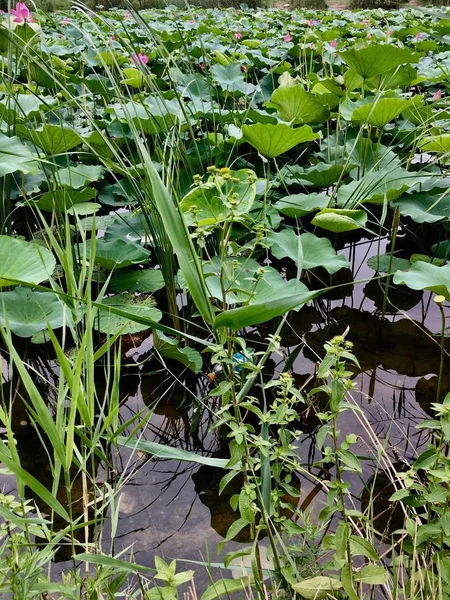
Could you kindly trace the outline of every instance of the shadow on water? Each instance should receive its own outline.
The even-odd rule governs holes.
[[[353,267],[331,276],[317,269],[307,283],[312,288],[339,284],[337,288],[298,312],[292,312],[282,331],[283,356],[272,356],[266,375],[269,379],[288,365],[298,386],[312,389],[317,362],[323,354],[323,343],[346,330],[360,364],[360,369],[351,368],[358,391],[354,396],[362,408],[368,425],[384,441],[391,460],[407,467],[427,441],[426,433],[415,430],[415,424],[431,413],[431,403],[436,401],[440,356],[439,315],[428,294],[390,285],[385,315],[382,320],[384,288],[365,263],[372,242],[345,249]],[[207,546],[210,560],[216,559],[216,546],[238,514],[230,507],[230,498],[241,489],[243,482],[238,477],[219,495],[220,471],[213,468],[154,457],[121,449],[117,462],[118,474],[131,478],[121,491],[119,520],[114,545],[116,553],[132,544],[137,563],[152,565],[154,556],[203,560]],[[217,430],[210,432],[219,401],[207,397],[212,384],[207,377],[208,368],[196,375],[178,363],[167,361],[163,364],[152,357],[152,337],[142,336],[128,339],[121,388],[121,424],[147,406],[153,413],[143,433],[145,439],[211,456],[226,456],[227,437]],[[299,499],[290,498],[292,504],[318,513],[324,504],[324,495],[316,481],[331,475],[312,466],[318,457],[315,448],[315,434],[320,424],[317,412],[326,409],[325,400],[319,396],[301,410],[300,422],[295,425],[304,432],[298,450],[306,472],[298,480]],[[51,490],[52,476],[39,436],[29,421],[20,381],[4,382],[4,398],[14,398],[13,423],[23,467]],[[381,470],[374,472],[372,461],[364,461],[364,475],[356,484],[354,502],[366,511],[373,497],[373,508],[377,515],[375,523],[381,537],[388,535],[397,518],[397,507],[389,515],[385,504],[390,495],[389,476]],[[258,351],[264,347],[267,336],[275,331],[278,321],[273,321],[246,331],[246,344]],[[73,470],[70,511],[76,516],[83,514],[86,491],[81,484],[80,474]],[[356,431],[360,437],[359,454],[370,456],[370,442],[358,421],[348,418],[341,428],[344,434]],[[56,385],[57,375],[54,363],[40,358],[35,365],[36,372],[45,374],[39,381],[47,380]],[[249,531],[244,529],[230,546],[230,550],[249,541]],[[97,462],[94,475],[106,479],[110,476],[105,465]],[[70,507],[62,486],[56,494],[64,507]],[[72,548],[67,547],[57,556],[61,561],[69,557]],[[450,377],[443,380],[442,395],[450,391]],[[44,390],[51,406],[53,392],[50,386]],[[99,371],[97,384],[100,395],[104,379]],[[108,530],[105,526],[103,543],[109,548]],[[444,372],[449,373],[450,361],[446,355]],[[450,353],[449,338],[445,343],[446,354]],[[250,394],[259,396],[256,386]],[[10,481],[2,475],[4,486]],[[46,507],[37,499],[42,511]],[[61,527],[55,520],[54,529]]]

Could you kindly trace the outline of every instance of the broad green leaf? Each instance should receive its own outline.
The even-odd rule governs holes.
[[[281,259],[289,257],[298,265],[299,259],[299,245],[301,245],[303,257],[302,262],[299,266],[303,269],[311,269],[317,267],[322,267],[332,274],[343,268],[349,267],[349,264],[343,255],[337,254],[333,248],[330,241],[326,238],[320,238],[310,233],[305,233],[299,236],[291,229],[285,229],[280,232],[273,232],[268,235],[267,239],[267,243],[275,257]]]
[[[99,309],[97,317],[94,322],[93,327],[100,332],[113,336],[120,333],[121,335],[138,333],[150,328],[150,325],[144,325],[133,320],[133,315],[137,315],[141,317],[145,317],[155,322],[161,321],[162,315],[161,311],[154,307],[154,301],[150,298],[143,298],[125,294],[121,294],[102,299],[101,305],[106,309]],[[130,316],[127,318],[116,314],[107,309],[113,307],[125,312]]]
[[[371,585],[381,585],[387,582],[388,578],[388,574],[385,568],[381,566],[375,565],[369,565],[362,567],[362,569],[354,573],[354,580],[361,583]]]
[[[310,194],[298,194],[286,196],[273,205],[281,213],[289,217],[302,217],[312,212],[326,207],[331,199],[325,193],[312,193]]]
[[[234,63],[227,65],[223,65],[216,63],[211,66],[211,74],[214,81],[219,84],[224,91],[246,93],[254,91],[254,86],[245,82],[244,74],[242,72],[239,63]]]
[[[273,93],[270,102],[268,106],[276,108],[281,118],[294,124],[298,124],[321,123],[327,120],[329,116],[329,111],[318,97],[311,93],[306,91],[301,85],[296,85],[292,86],[283,86],[276,89]]]
[[[98,181],[103,178],[105,170],[102,166],[80,164],[76,166],[61,169],[55,173],[55,178],[62,187],[62,185],[70,187],[74,189],[78,189],[86,187],[90,183]]]
[[[324,576],[319,576],[311,578],[305,579],[302,582],[291,584],[294,591],[307,600],[324,600],[336,592],[343,588],[342,583],[338,580]]]
[[[341,571],[341,579],[343,587],[350,600],[360,600],[354,589],[352,577],[352,565],[347,563],[343,567]]]
[[[259,123],[254,125],[243,125],[242,130],[245,139],[264,156],[268,158],[274,158],[286,152],[301,143],[315,140],[320,138],[320,133],[314,133],[310,127],[306,125],[299,128],[292,128],[285,124],[280,123],[276,124],[263,124]]]
[[[210,262],[204,263],[204,270],[206,282],[210,296],[228,304],[244,303],[254,304],[293,294],[303,293],[308,291],[305,285],[293,278],[287,282],[278,271],[272,267],[259,265],[255,260],[246,258],[228,259],[221,261],[215,256]],[[222,294],[225,290],[225,300]]]
[[[49,279],[54,271],[56,265],[56,261],[53,255],[48,249],[43,246],[28,242],[8,236],[0,236],[0,288],[14,285],[13,281],[18,281],[30,284],[38,284]]]
[[[413,172],[409,172],[401,168],[397,168],[380,172],[372,171],[360,179],[340,187],[337,195],[338,205],[343,208],[353,208],[362,203],[367,202],[379,204],[383,204],[385,201],[390,202],[398,198],[407,190],[419,183],[426,181],[429,177],[425,175],[421,175]]]
[[[193,348],[188,346],[180,347],[180,340],[176,338],[171,338],[162,334],[164,333],[154,331],[154,349],[164,358],[171,359],[181,363],[191,370],[195,373],[199,373],[202,367],[203,362],[201,354]]]
[[[110,284],[111,289],[118,294],[126,291],[134,293],[151,293],[163,288],[165,284],[163,275],[161,269],[145,269],[143,270],[132,270],[122,271],[113,277]]]
[[[408,270],[411,266],[411,262],[406,259],[396,257],[392,257],[392,264],[391,261],[391,255],[387,254],[382,255],[377,255],[373,256],[368,259],[367,264],[370,268],[378,272],[383,273],[388,273],[390,269],[392,273],[399,270]]]
[[[230,179],[226,180],[218,187],[213,179],[192,190],[182,199],[180,206],[184,213],[187,225],[195,224],[201,227],[207,225],[219,223],[231,215],[231,208],[224,203],[224,198],[228,203],[232,196],[236,199],[237,204],[232,213],[237,217],[246,214],[251,210],[256,194],[256,176],[253,170],[247,169],[229,172]],[[191,211],[195,207],[195,214]]]
[[[227,596],[230,594],[239,592],[246,595],[251,585],[251,580],[248,578],[244,578],[240,579],[222,579],[210,585],[202,595],[199,600],[214,600],[223,596]]]
[[[392,203],[392,206],[398,206],[401,214],[409,217],[414,221],[418,223],[435,223],[450,218],[450,194],[442,191],[436,195],[431,192],[416,192],[412,194],[406,194]]]
[[[312,221],[312,224],[329,231],[337,233],[354,230],[366,226],[367,214],[365,210],[336,209],[326,208],[316,214]]]
[[[49,292],[42,292],[23,287],[17,287],[12,291],[0,292],[0,322],[3,327],[9,327],[14,334],[20,337],[30,337],[34,334],[45,329],[49,326],[55,329],[72,322],[72,314],[56,294]]]
[[[68,188],[62,188],[42,195],[36,200],[30,200],[25,203],[26,205],[31,207],[36,206],[40,209],[47,212],[54,212],[60,214],[70,209],[73,209],[77,204],[87,203],[96,196],[96,190],[89,188],[82,190],[76,190]],[[99,208],[100,208],[100,205],[95,205]]]
[[[143,87],[146,82],[146,78],[143,72],[139,69],[132,67],[127,68],[123,68],[122,72],[123,77],[120,83],[129,86],[133,88],[139,89]]]
[[[353,535],[350,538],[350,548],[352,556],[364,556],[370,560],[376,561],[379,560],[379,556],[373,546],[369,541],[364,538]]]
[[[40,127],[31,129],[23,125],[17,126],[16,131],[17,134],[28,139],[44,151],[47,155],[55,155],[65,153],[79,146],[84,141],[81,137],[74,129],[62,124],[60,125],[45,124]]]
[[[364,104],[353,110],[351,117],[352,121],[370,124],[376,127],[383,127],[399,116],[409,105],[409,99],[404,99],[391,97],[383,98],[376,97],[369,102],[365,102]]]
[[[190,452],[182,449],[141,439],[131,438],[127,438],[122,436],[118,436],[114,439],[119,445],[153,455],[157,458],[175,460],[185,462],[190,462],[213,467],[224,468],[229,461],[225,459],[203,456],[194,452]]]
[[[348,66],[365,79],[374,77],[388,73],[400,65],[405,64],[419,62],[420,55],[413,53],[409,48],[401,48],[388,44],[383,45],[379,44],[371,43],[367,47],[358,49],[352,48],[346,51],[339,53]]]
[[[22,143],[18,137],[9,137],[0,133],[0,177],[4,177],[5,175],[19,171],[26,174],[30,173],[33,174],[37,172],[39,168],[35,155],[31,152],[29,148]]]
[[[107,270],[119,269],[127,267],[134,264],[146,263],[150,257],[150,252],[142,247],[139,243],[129,242],[122,239],[111,240],[100,238],[95,242],[95,263]],[[90,252],[91,239],[86,242],[86,254],[89,259]]]
[[[291,310],[297,309],[321,294],[321,291],[308,292],[282,297],[264,302],[258,302],[237,308],[222,312],[215,318],[214,325],[215,328],[224,327],[228,327],[235,330],[265,322],[282,315]]]
[[[411,267],[408,271],[397,271],[394,275],[393,280],[394,284],[405,284],[410,288],[416,290],[429,290],[450,300],[450,264],[439,267],[427,262],[417,261]]]
[[[419,141],[419,147],[425,152],[435,152],[444,154],[450,152],[450,133],[446,133],[433,136],[426,137]]]

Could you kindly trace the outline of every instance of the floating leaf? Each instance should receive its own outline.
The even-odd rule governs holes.
[[[120,269],[134,264],[138,264],[147,262],[150,255],[149,251],[143,248],[140,244],[120,239],[110,240],[101,238],[95,241],[95,263],[107,270]],[[91,239],[86,242],[86,256],[89,257],[90,253]]]
[[[23,144],[18,137],[8,137],[0,133],[0,177],[4,177],[5,175],[19,171],[26,174],[30,173],[33,174],[38,171],[38,163],[36,160],[36,156],[30,151],[28,147]]]
[[[151,269],[141,270],[123,271],[114,276],[111,281],[110,287],[114,292],[121,293],[126,291],[134,293],[151,293],[157,291],[165,286],[164,278],[161,270]]]
[[[351,121],[366,123],[378,127],[383,127],[399,116],[409,105],[410,100],[392,97],[382,98],[377,97],[368,101],[351,112]]]
[[[295,218],[304,216],[310,213],[323,208],[327,206],[330,200],[329,196],[323,193],[313,193],[309,194],[298,194],[286,196],[273,205],[278,211],[287,216]]]
[[[333,232],[338,233],[358,229],[366,226],[367,216],[366,210],[333,209],[327,208],[316,214],[312,222],[312,224]]]
[[[35,291],[29,288],[17,287],[12,291],[0,293],[0,322],[4,327],[8,326],[14,334],[20,337],[30,337],[34,334],[47,328],[48,325],[54,329],[58,328],[69,322],[72,323],[72,314],[56,294],[49,292],[43,292]]]
[[[381,45],[372,43],[366,47],[358,49],[352,48],[346,51],[339,53],[348,66],[365,79],[374,77],[388,73],[400,65],[410,63],[414,63],[419,61],[420,55],[412,53],[412,50],[405,48],[400,48],[390,44]]]
[[[292,128],[285,124],[280,123],[276,124],[265,124],[259,123],[254,125],[243,125],[242,130],[243,134],[247,141],[253,146],[264,156],[268,158],[273,158],[286,152],[301,143],[319,139],[320,133],[314,133],[310,127],[306,125],[299,128]]]
[[[434,136],[429,136],[422,139],[419,143],[419,147],[425,152],[435,152],[444,154],[450,152],[450,133],[447,133]]]
[[[413,172],[409,172],[401,168],[397,168],[380,172],[372,171],[360,179],[343,186],[339,190],[337,195],[338,205],[343,208],[352,208],[361,203],[366,202],[382,204],[386,201],[389,202],[395,200],[414,185],[426,181],[430,176],[423,176]]]
[[[121,294],[102,299],[101,305],[105,307],[105,310],[99,308],[98,316],[94,322],[94,328],[103,333],[110,335],[138,333],[150,328],[150,324],[141,324],[133,321],[133,315],[147,318],[157,323],[162,317],[161,311],[154,307],[154,301],[150,297],[142,298],[125,294]],[[127,313],[128,317],[116,314],[108,309],[109,307],[116,308]]]
[[[450,218],[450,195],[442,191],[438,194],[432,194],[429,192],[419,192],[405,195],[391,204],[394,206],[398,206],[401,214],[409,217],[414,221],[418,223],[435,223]]]
[[[77,204],[87,203],[96,196],[96,190],[89,188],[82,190],[76,190],[68,188],[62,188],[42,195],[36,200],[27,201],[25,204],[31,207],[35,206],[44,211],[48,212],[52,212],[60,214],[74,208]],[[94,205],[99,209],[100,205]]]
[[[43,150],[46,154],[51,155],[61,154],[69,151],[80,145],[83,141],[80,135],[73,129],[64,125],[57,125],[45,124],[40,127],[31,129],[23,125],[16,126],[16,133],[30,140],[37,146]]]
[[[270,102],[268,106],[276,108],[281,118],[294,124],[320,123],[326,121],[329,116],[329,111],[317,96],[307,91],[300,85],[283,86],[276,89],[273,93]]]
[[[429,290],[450,300],[450,264],[439,267],[429,263],[417,261],[411,267],[408,271],[399,271],[394,274],[393,280],[394,284],[404,284],[415,290]]]
[[[378,272],[383,273],[388,273],[389,271],[394,272],[400,270],[408,270],[411,266],[411,262],[406,259],[396,257],[392,257],[392,264],[391,261],[391,255],[387,254],[379,255],[373,256],[368,259],[367,264],[370,268]]]
[[[291,584],[294,591],[307,600],[323,600],[343,588],[342,583],[338,580],[324,576],[316,576],[318,577],[309,578],[297,583]]]
[[[102,166],[88,165],[81,164],[74,167],[70,167],[58,170],[54,178],[62,185],[70,187],[74,189],[78,189],[86,187],[89,184],[99,180],[103,177],[105,170]]]
[[[54,271],[56,265],[56,261],[53,255],[48,249],[43,246],[7,236],[0,236],[0,288],[2,287],[14,285],[13,281],[18,281],[31,284],[38,284],[49,279]]]
[[[268,235],[267,242],[273,254],[276,258],[283,259],[287,257],[291,258],[296,264],[299,264],[299,256],[303,263],[299,265],[302,269],[310,269],[321,266],[331,274],[332,274],[343,268],[349,267],[350,265],[343,255],[336,254],[330,241],[326,238],[320,238],[310,233],[305,233],[299,236],[291,229],[285,229],[280,232],[273,232]],[[301,253],[299,253],[299,244],[301,247]]]

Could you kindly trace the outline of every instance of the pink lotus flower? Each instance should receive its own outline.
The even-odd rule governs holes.
[[[25,3],[20,2],[16,4],[15,9],[11,9],[10,14],[15,17],[13,21],[15,23],[22,25],[27,22],[30,23],[35,23],[35,21],[32,17],[30,12]]]
[[[422,33],[418,32],[415,37],[418,42],[421,38],[421,34]]]
[[[234,39],[239,40],[243,37],[243,34],[239,32],[235,32],[233,35]]]
[[[392,36],[393,33],[392,30],[388,30],[387,34],[388,36]]]
[[[189,20],[189,24],[195,24],[195,20],[194,19],[190,19],[192,20]]]
[[[291,42],[293,39],[289,32],[287,32],[285,36],[283,38],[284,42]]]
[[[70,24],[70,19],[68,18],[63,18],[61,22],[62,25],[65,25]]]
[[[365,25],[366,27],[369,26],[369,20],[367,19],[363,19],[361,22],[361,24]]]
[[[330,45],[334,50],[337,46],[337,40],[333,40],[330,43]]]
[[[110,39],[112,40],[110,41],[116,41],[116,36],[115,35],[111,35]]]
[[[241,72],[245,73],[246,71],[247,73],[247,67],[245,65],[241,65],[240,68]]]
[[[312,50],[316,49],[314,48],[316,47],[314,42],[310,43],[310,49]]]
[[[432,100],[432,101],[436,101],[441,99],[442,97],[442,90],[440,89],[433,95]]]
[[[127,10],[125,14],[125,19],[128,20],[131,18],[131,15],[129,11]]]
[[[373,34],[369,31],[367,34],[367,39],[371,39],[372,35]]]
[[[131,57],[131,62],[135,65],[145,65],[149,62],[149,57],[146,55],[141,53],[137,54],[138,53],[133,53]]]

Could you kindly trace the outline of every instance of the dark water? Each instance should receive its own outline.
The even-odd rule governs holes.
[[[382,297],[385,285],[376,280],[352,283],[373,278],[376,274],[365,264],[368,257],[385,251],[386,243],[363,241],[345,247],[343,251],[349,259],[353,273],[342,271],[334,276],[332,283],[346,283],[292,316],[283,332],[283,357],[274,356],[267,367],[278,374],[291,354],[301,348],[292,365],[297,384],[301,385],[314,373],[317,362],[323,354],[323,344],[334,335],[349,328],[348,339],[354,343],[354,352],[362,367],[353,374],[357,389],[351,394],[363,410],[363,416],[347,412],[340,423],[342,434],[355,433],[360,436],[357,453],[369,459],[363,462],[365,475],[361,478],[352,475],[352,500],[357,508],[367,502],[365,483],[373,484],[375,437],[386,443],[388,463],[406,467],[427,443],[427,434],[414,428],[422,420],[431,416],[430,403],[435,401],[440,355],[439,336],[441,316],[429,293],[414,292],[404,287],[391,290],[390,298],[396,309],[389,305],[385,320],[381,321]],[[236,515],[229,506],[229,497],[241,488],[239,480],[219,498],[218,489],[221,473],[215,469],[171,460],[157,459],[123,449],[117,458],[116,473],[112,474],[98,465],[98,482],[131,476],[122,488],[117,532],[113,542],[109,539],[110,529],[108,518],[104,524],[102,543],[106,552],[117,552],[131,546],[136,563],[153,566],[153,556],[201,561],[218,561],[216,549]],[[189,432],[197,398],[204,402],[209,384],[205,373],[194,377],[178,371],[178,381],[160,366],[157,374],[149,375],[145,366],[140,370],[133,367],[151,348],[151,338],[136,341],[137,347],[129,349],[121,380],[122,422],[159,399],[144,435],[145,439],[209,455],[222,456],[223,445],[216,431],[211,433],[210,428],[214,420],[209,411],[202,410],[195,436]],[[313,411],[304,411],[300,428],[305,431],[298,449],[306,471],[299,475],[300,493],[299,506],[318,514],[326,498],[317,479],[324,475],[310,465],[319,457],[315,450],[315,431],[319,422]],[[36,453],[36,445],[27,440],[26,415],[18,411],[15,420],[23,466],[44,483],[50,485],[44,453]],[[383,528],[388,517],[382,515],[389,492],[387,480],[380,471],[376,487],[380,509],[379,526]],[[248,331],[248,345],[258,349],[272,329],[270,324]],[[201,568],[179,562],[179,567],[198,569],[196,580],[202,589],[208,580]],[[1,490],[13,491],[13,480],[5,475],[0,475]],[[42,360],[39,367],[51,378],[55,366]],[[228,545],[228,551],[250,541],[243,533],[238,540]],[[443,386],[444,393],[450,390],[447,361]],[[62,562],[55,566],[56,573],[67,564]],[[208,399],[209,408],[215,408]]]

